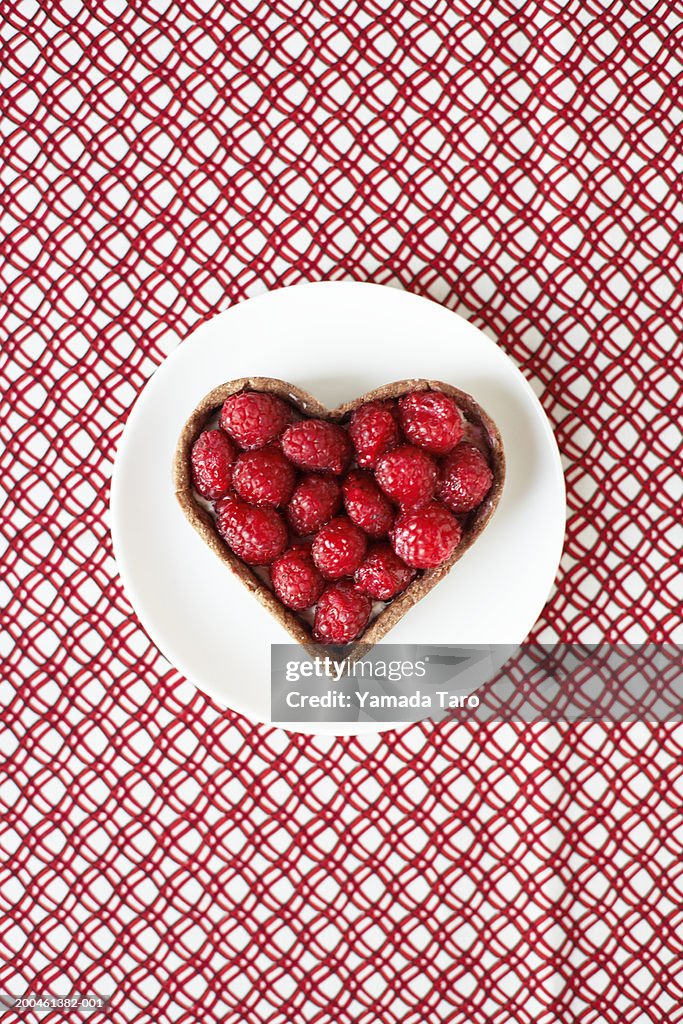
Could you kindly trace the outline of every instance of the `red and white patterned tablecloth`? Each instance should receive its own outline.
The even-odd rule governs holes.
[[[203,319],[254,294],[306,280],[354,278],[410,289],[454,308],[492,335],[531,380],[554,426],[567,471],[569,514],[566,551],[557,588],[534,633],[538,639],[680,639],[675,492],[680,471],[681,243],[683,9],[657,0],[357,2],[164,0],[18,0],[5,7],[2,412],[3,657],[0,991],[111,993],[114,1023],[152,1021],[509,1024],[652,1024],[683,1021],[683,732],[678,725],[417,725],[379,736],[350,739],[296,737],[220,709],[173,670],[141,631],[116,575],[107,523],[108,486],[116,443],[135,397],[158,364]]]

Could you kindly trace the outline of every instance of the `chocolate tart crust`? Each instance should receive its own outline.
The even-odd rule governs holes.
[[[383,609],[358,639],[344,648],[344,656],[353,661],[383,638],[403,616],[439,582],[479,537],[490,520],[499,502],[505,479],[505,456],[500,432],[491,418],[470,395],[444,382],[425,379],[409,379],[386,384],[330,411],[309,393],[285,381],[264,377],[249,377],[230,381],[215,388],[200,401],[184,425],[175,450],[173,472],[177,499],[186,517],[208,546],[231,570],[298,643],[314,656],[339,650],[315,642],[305,623],[281,603],[252,569],[235,556],[217,531],[213,518],[200,503],[192,488],[191,453],[193,443],[228,396],[244,390],[270,392],[288,402],[306,416],[341,422],[360,406],[371,400],[396,398],[417,390],[438,390],[452,396],[468,421],[483,430],[488,445],[493,479],[491,489],[464,530],[461,542],[448,560],[437,568],[425,571]]]

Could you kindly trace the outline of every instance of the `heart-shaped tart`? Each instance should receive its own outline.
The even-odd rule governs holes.
[[[174,471],[177,498],[187,518],[205,542],[301,645],[315,655],[343,647],[346,657],[377,642],[447,574],[483,531],[498,504],[505,476],[504,448],[495,423],[471,396],[443,382],[419,379],[390,383],[331,411],[299,387],[277,379],[257,377],[228,381],[207,394],[187,420],[177,444]]]

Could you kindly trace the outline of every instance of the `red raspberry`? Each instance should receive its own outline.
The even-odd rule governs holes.
[[[325,587],[325,581],[313,562],[309,545],[298,545],[287,550],[273,562],[270,572],[274,591],[283,604],[295,610],[303,610],[312,606],[317,602]]]
[[[396,416],[397,411],[396,404],[391,401],[372,401],[356,409],[351,416],[348,430],[355,448],[358,466],[373,468],[380,457],[400,443],[400,431]]]
[[[278,447],[269,447],[239,454],[233,472],[233,486],[240,496],[250,504],[261,506],[278,506],[286,504],[292,494],[296,476],[295,471]]]
[[[434,497],[438,474],[436,462],[423,450],[406,444],[381,457],[376,470],[376,477],[379,484],[386,494],[404,508],[419,507],[426,504]]]
[[[228,522],[232,516],[244,503],[234,492],[231,492],[214,503],[214,507],[217,519],[218,532],[222,532],[219,520],[223,519],[224,523]]]
[[[370,598],[356,590],[351,581],[344,581],[330,585],[324,592],[316,607],[313,633],[315,640],[332,644],[345,644],[357,638],[365,629],[372,610],[372,602]]]
[[[198,493],[204,498],[215,500],[225,495],[231,488],[232,466],[236,456],[236,449],[227,435],[222,430],[215,429],[202,432],[192,447],[191,459],[193,484]]]
[[[353,574],[363,560],[367,545],[365,534],[346,517],[341,516],[324,525],[313,541],[312,550],[313,560],[324,576],[330,579],[336,579]]]
[[[461,527],[457,519],[442,505],[437,502],[433,502],[426,507],[409,511],[401,515],[397,521],[391,537],[393,547],[398,556],[410,566],[419,569],[433,568],[439,566],[451,556],[461,539]]]
[[[292,424],[284,433],[281,444],[285,455],[295,464],[304,470],[341,474],[350,462],[352,451],[349,439],[344,429],[338,425],[323,420],[309,419]]]
[[[342,486],[346,511],[351,521],[373,537],[385,536],[393,524],[394,516],[394,509],[389,501],[379,488],[372,474],[359,470],[352,470],[345,479]]]
[[[438,497],[453,513],[466,513],[476,508],[482,501],[488,492],[493,481],[493,474],[482,452],[476,446],[462,442],[455,449],[444,461],[441,481],[438,490]]]
[[[414,578],[416,574],[415,570],[406,565],[395,553],[388,543],[372,545],[365,560],[355,573],[356,588],[376,600],[387,601],[399,594]]]
[[[341,493],[338,483],[330,477],[310,475],[302,478],[295,488],[287,509],[287,514],[291,527],[296,534],[303,535],[315,533],[338,512],[341,505]]]
[[[464,431],[463,419],[459,409],[453,398],[439,391],[417,391],[400,398],[399,408],[402,425],[406,438],[414,444],[437,454],[443,454],[452,450],[461,439]]]
[[[256,449],[271,443],[278,438],[292,418],[292,409],[277,396],[266,392],[244,391],[229,396],[224,403],[220,415],[220,425],[236,442],[243,449]]]
[[[245,562],[252,565],[268,565],[285,550],[288,537],[286,526],[278,512],[270,508],[259,508],[251,506],[234,497],[226,497],[217,506],[217,526],[218,530],[234,553]]]

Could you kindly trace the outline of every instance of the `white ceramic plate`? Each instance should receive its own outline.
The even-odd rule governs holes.
[[[548,420],[528,383],[503,350],[471,324],[438,304],[392,288],[349,282],[302,285],[275,291],[232,307],[201,326],[167,358],[147,384],[131,412],[118,448],[112,483],[111,518],[115,554],[124,586],[144,628],[161,651],[191,682],[223,704],[258,721],[270,720],[270,644],[289,641],[288,634],[209,550],[185,518],[175,498],[171,466],[180,429],[199,400],[216,385],[241,376],[261,375],[289,380],[332,407],[387,382],[414,377],[441,379],[471,393],[496,421],[503,438],[507,460],[507,478],[500,504],[489,526],[448,576],[391,631],[386,642],[469,645],[520,643],[534,625],[552,588],[562,549],[565,521],[565,489],[559,454]],[[338,725],[324,724],[287,727],[296,731],[338,733],[377,731],[377,724]]]

